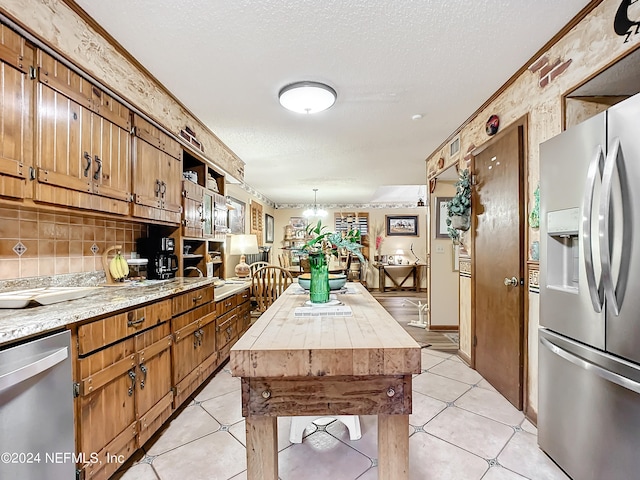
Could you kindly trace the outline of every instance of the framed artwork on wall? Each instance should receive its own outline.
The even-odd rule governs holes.
[[[386,236],[418,236],[418,215],[413,215],[397,216],[395,215],[386,215]]]
[[[231,234],[245,234],[245,210],[246,204],[230,196],[226,198],[229,206],[228,215],[228,226]]]
[[[265,243],[273,243],[274,241],[274,217],[268,214],[265,214]]]
[[[437,197],[435,200],[436,220],[435,231],[435,238],[449,238],[448,233],[448,227],[446,223],[447,215],[447,204],[453,197]]]

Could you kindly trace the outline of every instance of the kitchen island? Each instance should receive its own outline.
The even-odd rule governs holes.
[[[359,283],[347,283],[347,293],[335,295],[337,305],[326,307],[305,306],[308,297],[297,284],[292,284],[231,349],[230,366],[233,375],[242,378],[242,413],[246,420],[247,476],[249,480],[278,480],[277,416],[340,415],[378,415],[378,473],[381,480],[408,480],[408,419],[412,406],[412,375],[421,372],[421,353],[419,345],[407,333]]]

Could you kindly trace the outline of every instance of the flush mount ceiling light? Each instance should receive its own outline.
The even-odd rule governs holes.
[[[279,93],[279,100],[281,105],[285,108],[296,113],[311,114],[323,111],[329,108],[335,103],[337,95],[335,90],[331,87],[322,83],[310,81],[303,81],[290,84],[282,88]]]
[[[313,188],[314,194],[314,204],[313,208],[308,209],[303,212],[304,217],[324,217],[328,214],[327,213],[324,209],[318,208],[317,201],[317,193],[318,189],[316,187],[314,190]]]

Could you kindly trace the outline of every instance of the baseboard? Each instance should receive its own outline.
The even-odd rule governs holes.
[[[469,367],[471,364],[471,358],[466,354],[460,350],[458,350],[457,354]]]
[[[432,331],[458,331],[458,328],[459,329],[457,325],[430,325],[429,330]]]

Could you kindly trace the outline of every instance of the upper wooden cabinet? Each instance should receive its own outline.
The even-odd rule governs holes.
[[[157,128],[134,113],[133,168],[133,189],[134,193],[133,216],[179,225],[181,220],[182,172],[182,150],[179,143]]]
[[[199,238],[203,237],[204,215],[204,197],[205,189],[201,186],[188,180],[183,180],[183,187],[182,191],[183,199],[183,210],[184,212],[182,224],[183,235],[187,237],[192,237]]]
[[[36,170],[35,200],[43,202],[120,214],[128,215],[131,196],[130,129],[130,113],[128,109],[88,82],[66,66],[40,51],[38,65],[38,100],[37,117],[38,139]]]
[[[34,65],[35,50],[21,37],[4,25],[0,25],[0,196],[15,198],[24,198],[31,195],[26,188],[33,160],[34,107],[33,103],[34,91],[33,82],[29,77],[30,67]]]

